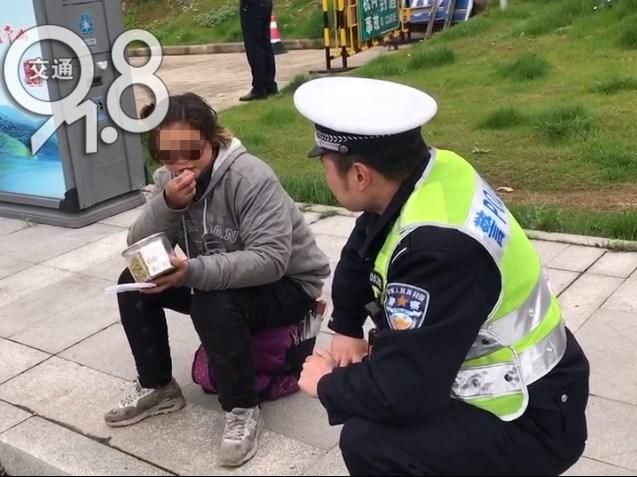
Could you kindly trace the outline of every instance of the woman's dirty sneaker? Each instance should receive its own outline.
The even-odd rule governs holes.
[[[143,388],[139,382],[135,382],[133,388],[120,402],[116,407],[106,414],[104,418],[107,425],[111,427],[123,427],[132,425],[140,422],[149,417],[172,413],[180,410],[184,408],[186,404],[181,389],[174,378],[169,385],[156,389],[151,389]]]
[[[219,456],[219,462],[222,467],[240,467],[251,459],[256,455],[258,448],[258,442],[264,426],[263,418],[259,407],[247,409],[236,408],[225,414],[225,426]]]

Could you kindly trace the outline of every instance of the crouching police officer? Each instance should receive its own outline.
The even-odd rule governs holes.
[[[316,125],[316,146],[309,156],[321,158],[328,186],[342,205],[353,211],[363,211],[344,249],[333,280],[334,311],[330,327],[336,333],[330,352],[319,350],[306,362],[301,382],[304,391],[320,399],[332,425],[344,424],[340,446],[351,475],[557,475],[568,469],[582,455],[587,437],[586,410],[589,388],[589,364],[577,341],[564,324],[557,299],[551,291],[538,254],[506,206],[467,161],[453,152],[426,147],[420,130],[438,111],[432,97],[404,85],[358,78],[323,78],[304,84],[295,94],[296,108]],[[369,314],[378,326],[370,355],[363,337],[363,325]]]

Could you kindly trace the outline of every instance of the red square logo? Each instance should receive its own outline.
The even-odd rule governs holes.
[[[24,68],[26,84],[27,86],[36,87],[43,85],[43,78],[39,74],[35,63],[33,62],[36,60],[26,60],[24,63]]]

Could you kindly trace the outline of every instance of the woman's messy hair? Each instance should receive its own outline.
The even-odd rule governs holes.
[[[212,146],[228,146],[232,140],[232,135],[230,131],[220,125],[216,111],[212,108],[206,100],[194,93],[185,93],[185,94],[168,97],[169,104],[167,113],[161,124],[149,132],[149,150],[153,159],[158,162],[158,134],[161,128],[179,122],[183,122],[200,131],[202,139],[207,140]],[[140,113],[142,119],[148,118],[157,106],[153,103],[144,107]]]

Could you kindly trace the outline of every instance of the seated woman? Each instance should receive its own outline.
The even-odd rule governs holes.
[[[164,308],[190,315],[207,355],[226,420],[220,452],[220,464],[230,467],[241,466],[255,455],[263,424],[255,382],[256,377],[250,337],[264,330],[292,325],[303,320],[322,291],[324,279],[329,275],[329,260],[319,248],[299,209],[282,187],[274,173],[264,162],[248,153],[241,143],[219,124],[214,110],[196,94],[169,97],[168,113],[163,121],[150,135],[150,154],[163,166],[155,172],[155,192],[140,216],[129,230],[128,244],[163,231],[189,255],[187,259],[172,258],[175,272],[155,280],[156,288],[118,295],[120,315],[136,363],[138,378],[129,395],[104,417],[108,426],[119,427],[134,424],[148,417],[180,410],[186,405],[181,390],[173,378],[171,357]],[[119,279],[121,284],[135,281],[126,269]],[[142,116],[149,117],[154,107],[145,107]]]

